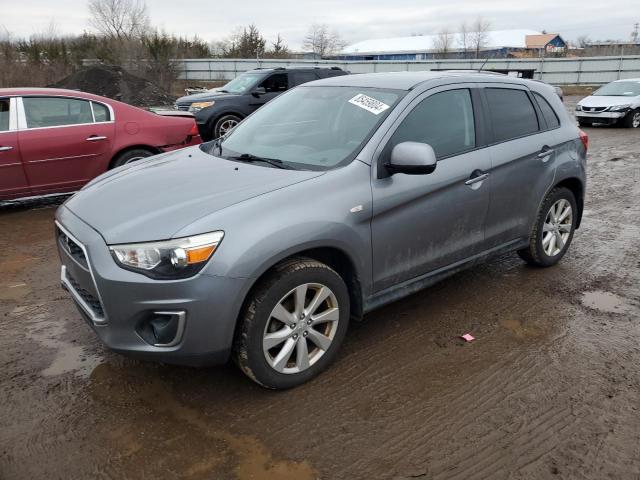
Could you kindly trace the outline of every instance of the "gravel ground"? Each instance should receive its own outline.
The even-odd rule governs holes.
[[[640,131],[612,128],[590,128],[589,190],[582,228],[577,232],[570,252],[557,267],[542,270],[526,267],[514,254],[500,257],[366,316],[365,322],[352,326],[343,349],[333,367],[311,383],[287,392],[264,391],[250,382],[232,365],[205,370],[138,362],[109,352],[99,343],[59,285],[59,264],[54,248],[52,219],[56,205],[46,204],[0,209],[0,479],[134,478],[289,479],[547,479],[640,479]],[[457,337],[470,331],[478,340],[466,344]],[[569,109],[577,99],[567,98]]]

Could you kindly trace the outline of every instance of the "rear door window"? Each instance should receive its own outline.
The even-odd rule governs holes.
[[[536,100],[539,106],[548,128],[550,129],[558,127],[560,124],[558,117],[553,108],[543,96],[537,92],[533,92],[534,97]]]
[[[488,103],[490,120],[493,127],[495,142],[500,142],[536,133],[539,129],[538,119],[533,105],[526,91],[506,88],[485,88],[486,96]]]
[[[28,128],[50,127],[92,123],[93,117],[90,102],[84,100],[60,97],[24,97],[23,102],[27,125]]]
[[[91,102],[92,107],[94,116],[95,122],[107,122],[111,120],[110,116],[110,112],[107,106],[99,103]]]
[[[260,86],[264,87],[267,93],[280,92],[286,91],[289,88],[288,83],[288,73],[279,73],[278,74],[274,74],[265,79]]]
[[[0,131],[8,131],[10,124],[10,103],[9,99],[0,99]]]
[[[408,114],[394,133],[387,147],[388,153],[395,145],[407,141],[426,143],[430,145],[434,150],[438,159],[458,154],[472,149],[476,146],[475,125],[471,95],[469,89],[457,89],[437,93],[427,98],[420,103]]]
[[[300,72],[292,72],[293,80],[293,86],[295,86],[309,82],[318,79],[318,75],[312,71],[304,71]]]

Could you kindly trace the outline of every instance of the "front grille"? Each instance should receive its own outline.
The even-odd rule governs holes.
[[[188,111],[190,106],[189,104],[176,104],[177,109],[183,111]]]
[[[86,257],[84,251],[80,245],[79,245],[72,239],[62,231],[63,230],[58,229],[58,237],[60,242],[62,246],[71,256],[75,260],[86,268],[88,266]]]
[[[104,316],[104,312],[100,301],[89,292],[81,287],[79,283],[67,272],[67,279],[75,291],[82,299],[93,311],[96,317],[103,318]]]
[[[607,107],[582,107],[583,111],[588,112],[601,112],[605,111]]]

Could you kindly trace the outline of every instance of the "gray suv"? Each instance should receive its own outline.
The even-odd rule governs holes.
[[[369,311],[410,294],[491,255],[514,251],[530,264],[546,268],[558,262],[566,252],[582,216],[585,191],[587,139],[567,113],[552,87],[541,83],[494,75],[414,72],[341,76],[317,81],[290,90],[251,115],[223,138],[195,147],[156,156],[111,171],[97,178],[58,209],[56,217],[58,247],[62,263],[61,282],[101,340],[113,350],[147,359],[194,365],[223,363],[231,356],[248,376],[267,388],[287,388],[302,384],[326,368],[335,357],[350,322],[359,320]]]

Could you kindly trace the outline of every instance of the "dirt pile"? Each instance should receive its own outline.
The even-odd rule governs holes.
[[[116,66],[96,65],[84,68],[55,83],[50,87],[78,90],[103,96],[141,107],[168,105],[173,104],[175,98],[157,85],[143,78],[131,74]]]

